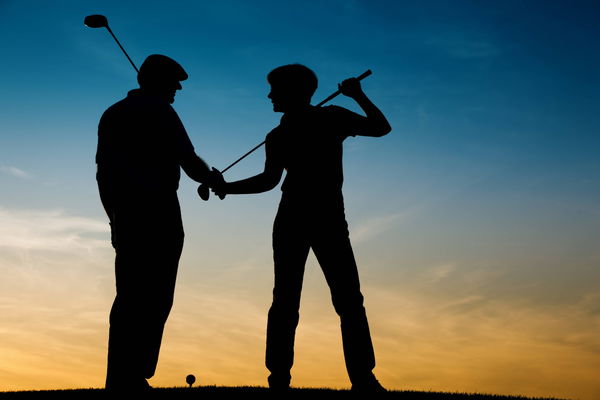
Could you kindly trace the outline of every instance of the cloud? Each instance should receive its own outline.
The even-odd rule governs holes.
[[[450,276],[453,272],[457,270],[457,266],[456,263],[446,263],[438,266],[436,266],[430,269],[426,269],[423,273],[427,280],[435,283],[441,281]]]
[[[352,227],[351,236],[353,242],[358,243],[367,241],[391,229],[396,224],[410,215],[408,212],[400,212],[382,216],[373,217],[359,223],[355,226]]]
[[[108,222],[90,218],[70,215],[60,210],[32,210],[22,209],[12,210],[0,207],[0,247],[24,250],[38,250],[71,251],[75,248],[90,250],[96,248],[106,246],[107,240],[92,236],[96,234],[105,234],[109,232]]]
[[[6,301],[12,298],[23,298],[22,307],[30,301],[35,302],[45,297],[54,300],[64,297],[66,293],[81,292],[82,283],[94,285],[93,289],[88,288],[85,296],[91,295],[103,286],[110,290],[111,267],[113,262],[114,252],[110,246],[108,223],[91,218],[71,215],[61,210],[43,210],[9,209],[0,206],[0,275],[4,276],[0,283],[0,305],[7,305]]]
[[[12,166],[0,166],[0,172],[15,177],[25,179],[29,179],[33,177],[31,174],[19,168]]]
[[[384,383],[393,382],[406,390],[441,390],[481,392],[550,397],[593,399],[600,389],[595,377],[600,360],[600,341],[597,334],[600,320],[594,313],[597,307],[598,292],[586,294],[578,301],[557,306],[528,302],[521,299],[499,299],[492,295],[464,295],[460,288],[455,289],[455,300],[430,294],[408,293],[402,290],[367,288],[368,310],[378,356],[378,376]]]
[[[114,295],[113,268],[114,253],[109,244],[108,223],[98,219],[74,215],[62,210],[16,209],[0,207],[0,312],[2,316],[3,339],[0,348],[4,363],[0,368],[0,379],[3,390],[55,388],[81,386],[100,386],[104,371],[106,328],[110,303]]]
[[[579,292],[560,304],[540,303],[532,293],[517,295],[514,282],[499,281],[504,269],[475,260],[450,258],[425,265],[399,279],[388,273],[384,282],[366,279],[363,284],[377,357],[377,377],[391,389],[484,392],[593,399],[598,390],[596,366],[600,364],[600,341],[597,334],[600,324],[599,291]],[[0,368],[1,389],[33,389],[102,386],[105,369],[107,320],[114,289],[113,252],[108,243],[108,224],[102,220],[74,215],[62,210],[20,210],[0,207],[0,313],[3,319],[3,339],[0,350],[6,362]],[[252,385],[264,384],[264,337],[272,277],[270,254],[254,253],[227,267],[186,251],[186,262],[182,262],[175,304],[167,327],[157,374],[151,384],[165,387],[181,384],[186,373],[195,373],[205,384]],[[339,320],[331,305],[329,291],[319,270],[308,264],[303,294],[302,321],[298,329],[294,383],[303,386],[347,386],[339,333]],[[407,211],[366,218],[353,229],[353,236],[365,241],[394,229],[416,213]]]
[[[39,300],[45,296],[54,300],[61,298],[68,292],[80,292],[83,281],[95,285],[94,289],[88,289],[86,296],[104,286],[110,289],[111,267],[113,262],[114,252],[110,246],[108,223],[92,218],[71,215],[61,210],[45,210],[11,209],[0,207],[0,275],[4,276],[0,283],[0,305],[6,306],[8,299],[26,297]]]

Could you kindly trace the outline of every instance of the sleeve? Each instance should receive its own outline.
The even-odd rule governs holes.
[[[265,151],[266,155],[265,162],[265,170],[269,170],[273,168],[283,167],[283,163],[281,157],[281,148],[280,138],[277,132],[282,128],[277,127],[267,134],[265,141]]]
[[[342,107],[333,105],[325,107],[329,117],[328,119],[332,126],[334,131],[336,132],[344,139],[349,136],[354,136],[361,135],[365,128],[367,121],[366,117]]]
[[[102,162],[105,155],[107,145],[105,144],[108,140],[107,131],[108,133],[107,124],[107,112],[105,111],[101,117],[98,126],[98,138],[96,154],[95,159],[96,165]]]
[[[171,130],[173,131],[175,142],[175,150],[179,159],[183,160],[191,156],[195,156],[195,151],[194,147],[184,126],[178,115],[173,108],[169,105],[169,110],[171,125]]]

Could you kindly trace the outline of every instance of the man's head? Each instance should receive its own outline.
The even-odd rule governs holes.
[[[186,80],[188,76],[182,66],[172,59],[166,56],[157,54],[154,54],[147,57],[141,66],[137,77],[140,88],[147,91],[164,98],[172,104],[174,100],[175,93],[182,88],[180,81]]]
[[[287,112],[303,108],[309,105],[312,96],[316,90],[318,85],[318,81],[314,72],[306,66],[299,64],[289,64],[274,69],[267,75],[267,80],[271,87],[268,97],[272,100],[273,105],[274,112]]]

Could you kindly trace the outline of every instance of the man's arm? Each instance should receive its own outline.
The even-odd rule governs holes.
[[[212,177],[210,169],[206,162],[196,154],[194,147],[184,126],[179,117],[173,108],[169,106],[167,110],[171,123],[172,134],[174,135],[176,142],[179,163],[185,173],[193,180],[200,183],[208,183],[209,185]]]
[[[197,182],[202,183],[209,183],[210,177],[210,170],[207,164],[198,156],[193,152],[189,152],[181,161],[181,166],[185,173],[192,179]]]
[[[357,124],[356,129],[361,135],[365,136],[380,137],[385,135],[391,131],[391,126],[383,114],[370,100],[363,91],[360,82],[357,78],[351,78],[342,82],[338,87],[342,94],[351,98],[357,102],[357,103],[366,114]]]
[[[245,194],[260,193],[268,191],[276,187],[280,180],[284,169],[282,164],[278,162],[272,141],[268,136],[265,147],[266,155],[265,167],[263,172],[252,177],[233,182],[226,182],[220,174],[215,180],[221,180],[212,184],[212,189],[215,194],[222,198],[227,194]]]
[[[279,182],[281,177],[282,171],[278,174],[266,170],[261,173],[249,178],[233,182],[224,182],[224,185],[220,187],[215,187],[215,193],[219,195],[224,194],[245,194],[260,193],[268,191],[274,188]]]

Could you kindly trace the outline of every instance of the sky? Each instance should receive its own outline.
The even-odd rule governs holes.
[[[389,389],[477,392],[590,400],[600,398],[600,162],[598,156],[600,124],[600,53],[598,49],[600,5],[597,1],[454,1],[272,0],[174,1],[0,1],[0,386],[0,390],[102,387],[105,375],[109,309],[114,297],[114,252],[110,246],[108,222],[97,195],[94,160],[98,121],[104,110],[137,86],[133,70],[106,30],[85,28],[83,17],[102,13],[138,67],[148,54],[163,53],[179,61],[190,75],[173,103],[199,155],[211,165],[221,169],[261,141],[282,116],[272,111],[265,75],[279,65],[299,62],[312,68],[320,78],[315,103],[334,91],[338,82],[371,68],[373,75],[362,81],[365,92],[389,119],[393,132],[382,138],[351,137],[344,143],[345,205],[377,358],[376,376]],[[280,195],[279,188],[264,194],[200,201],[194,181],[183,175],[179,191],[186,234],[174,304],[165,333],[154,386],[184,386],[187,373],[195,374],[199,385],[267,385],[264,358],[265,328],[273,281],[271,230]],[[292,381],[293,386],[348,388],[337,316],[318,264],[311,253],[307,264]],[[224,175],[231,181],[261,172],[265,157],[261,149]],[[339,97],[331,103],[361,112],[350,99]]]

